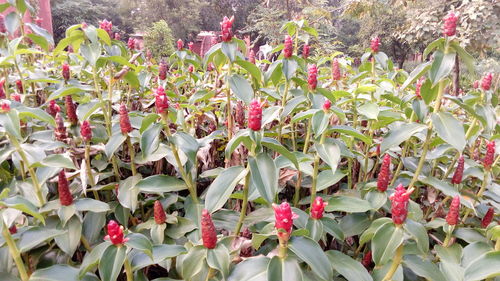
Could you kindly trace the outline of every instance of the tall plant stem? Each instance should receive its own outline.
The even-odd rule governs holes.
[[[9,249],[10,256],[13,258],[17,268],[22,281],[26,281],[30,278],[29,277],[27,273],[26,268],[22,259],[21,254],[9,231],[2,218],[1,222],[2,224],[2,233]]]
[[[485,169],[483,173],[483,179],[482,184],[476,196],[477,197],[474,201],[475,204],[479,199],[481,199],[483,194],[486,189],[488,180],[489,170],[487,170]],[[462,221],[466,222],[465,221],[470,213],[471,209],[467,209],[462,219]]]
[[[287,254],[287,247],[288,241],[282,241],[282,239],[279,239],[278,257],[281,259],[282,259],[286,258]]]
[[[319,167],[319,163],[320,157],[318,152],[317,151],[314,160],[314,164],[311,191],[311,199],[310,206],[314,206],[313,205],[316,195],[317,183]],[[321,145],[324,144],[325,138],[326,138],[326,134],[324,131],[321,136],[319,144]]]
[[[232,73],[232,63],[230,62],[228,66],[227,77],[227,82],[226,80],[227,86],[227,97],[226,95],[227,101],[227,116],[228,142],[232,139],[233,135],[233,122],[231,104],[231,92],[229,84],[229,78],[231,77]]]
[[[134,281],[133,273],[131,264],[128,258],[126,258],[124,264],[126,275],[127,281]]]
[[[94,178],[91,171],[90,152],[90,144],[86,143],[85,144],[85,163],[87,170],[87,177],[88,175],[90,185],[94,188],[95,184]],[[97,191],[93,189],[93,193],[96,200],[99,200],[99,196]]]
[[[285,81],[285,86],[283,96],[281,102],[281,107],[279,111],[279,119],[278,138],[278,142],[282,143],[281,142],[282,134],[282,130],[284,125],[283,123],[284,121],[281,115],[282,115],[282,113],[286,104],[289,88],[289,82],[287,81]]]
[[[401,244],[397,249],[390,268],[386,275],[384,277],[382,281],[391,281],[393,276],[395,273],[401,262],[403,255],[403,244]]]
[[[367,180],[369,173],[368,167],[369,153],[370,146],[367,144],[366,143],[364,154],[364,172],[365,180]],[[370,139],[373,139],[373,130],[371,129],[372,121],[370,121],[368,125],[368,132],[369,130]],[[358,181],[359,183],[362,179],[362,175],[361,171],[358,175]]]
[[[241,210],[239,219],[236,227],[234,232],[236,237],[239,236],[243,223],[244,218],[246,217],[246,213],[248,205],[248,195],[249,191],[250,175],[250,168],[248,164],[246,169],[247,175],[246,173],[243,189],[243,198]]]
[[[127,136],[126,140],[129,152],[131,169],[133,177],[134,176],[136,175],[135,156],[135,149],[131,141],[130,136],[127,135]]]

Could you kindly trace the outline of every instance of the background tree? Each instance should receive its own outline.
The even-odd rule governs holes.
[[[167,57],[171,55],[174,51],[174,47],[173,45],[174,39],[172,35],[172,32],[168,25],[164,20],[160,20],[159,22],[153,23],[147,31],[144,36],[144,40],[145,48],[151,51],[154,57],[158,59],[163,57]]]

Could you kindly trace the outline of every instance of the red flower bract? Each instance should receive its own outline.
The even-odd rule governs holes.
[[[163,88],[164,87],[159,86],[156,90],[155,95],[155,104],[157,111],[157,113],[161,114],[163,113],[167,113],[168,107],[169,107],[168,100],[168,99]]]
[[[484,168],[488,170],[492,168],[491,167],[494,161],[495,149],[495,142],[494,140],[489,142],[488,141],[486,154],[484,158],[483,163]]]
[[[58,182],[58,192],[59,198],[61,205],[66,206],[72,205],[73,201],[73,200],[71,192],[69,188],[69,184],[64,170],[59,171]]]
[[[0,33],[6,33],[7,31],[5,23],[5,19],[3,15],[1,13],[0,15]]]
[[[380,45],[380,41],[379,37],[375,37],[371,40],[370,47],[373,53],[377,53],[379,50]]]
[[[157,225],[158,224],[164,224],[166,221],[166,215],[162,205],[160,201],[156,200],[154,204],[154,219]]]
[[[458,161],[458,164],[454,174],[451,181],[454,184],[460,184],[462,180],[464,168],[464,157],[465,156],[461,155]]]
[[[329,111],[331,107],[331,101],[328,99],[326,99],[323,105],[323,110],[325,111]]]
[[[0,79],[0,99],[5,99],[6,97],[4,86],[6,81],[5,78],[6,77],[4,77]]]
[[[250,61],[253,65],[254,64],[256,63],[255,54],[255,53],[253,49],[251,50],[250,51],[248,57],[249,63]]]
[[[132,131],[131,123],[130,122],[127,109],[125,104],[123,102],[120,106],[119,112],[120,118],[120,127],[122,134],[127,134]]]
[[[304,44],[302,53],[302,57],[305,59],[307,59],[309,57],[310,53],[310,46],[308,44]]]
[[[202,212],[201,224],[201,228],[203,244],[206,248],[211,249],[215,248],[217,243],[217,237],[216,230],[208,210],[204,209]]]
[[[402,224],[405,222],[408,212],[408,207],[410,195],[413,191],[413,189],[407,191],[402,184],[399,184],[395,190],[395,192],[389,197],[392,202],[391,209],[393,222],[398,225]]]
[[[458,20],[458,18],[453,12],[449,12],[449,14],[443,19],[444,21],[443,30],[443,34],[447,36],[452,36],[456,34],[456,28]]]
[[[160,80],[164,80],[166,79],[168,67],[165,61],[163,59],[159,64],[159,78]]]
[[[17,102],[21,102],[21,95],[17,93],[13,93],[10,95],[11,99],[12,100]]]
[[[377,184],[377,189],[381,192],[385,192],[387,189],[390,179],[390,170],[391,158],[389,154],[385,154],[384,158],[383,159],[380,171],[378,175]]]
[[[74,103],[73,102],[71,95],[67,95],[65,98],[65,100],[66,114],[68,119],[72,125],[76,125],[78,122],[78,118],[76,114],[76,107]]]
[[[57,105],[55,100],[51,100],[49,103],[49,104],[46,111],[52,116],[55,117],[56,114],[60,112],[60,108],[59,105]]]
[[[232,25],[234,21],[234,16],[233,16],[230,18],[224,17],[222,22],[220,23],[221,27],[221,37],[222,41],[227,42],[231,41],[232,37],[233,37],[232,26]]]
[[[318,70],[315,64],[308,66],[308,86],[310,90],[315,90],[317,86],[317,78]]]
[[[333,59],[332,64],[332,79],[333,81],[337,81],[341,79],[341,75],[340,70],[339,63],[337,59]]]
[[[286,202],[284,202],[279,205],[273,204],[272,206],[275,212],[275,226],[278,231],[278,237],[283,240],[288,241],[292,230],[294,218],[295,219],[299,217],[296,214],[292,212],[290,205]]]
[[[486,228],[492,221],[494,216],[494,208],[492,207],[490,207],[484,216],[481,222],[481,226],[482,228]]]
[[[193,42],[189,42],[188,45],[188,47],[189,51],[194,52],[194,43]]]
[[[104,20],[99,22],[99,28],[105,30],[108,34],[111,38],[112,36],[112,28],[113,26],[111,21],[107,21],[105,18]],[[82,26],[84,29],[83,25],[82,23]]]
[[[449,225],[456,225],[458,222],[459,216],[460,202],[460,198],[459,196],[455,196],[452,201],[450,206],[449,211],[446,217],[446,220]]]
[[[177,44],[177,48],[180,52],[183,48],[184,46],[184,43],[182,39],[178,39]]]
[[[310,214],[313,219],[321,219],[323,216],[324,209],[327,204],[328,206],[328,203],[323,201],[323,198],[318,196],[315,199],[312,206],[311,205],[311,210]]]
[[[56,140],[64,142],[68,137],[66,130],[66,128],[64,124],[64,120],[61,114],[59,113],[57,113],[55,117],[56,127],[54,132]]]
[[[128,40],[127,45],[130,50],[132,50],[136,49],[136,40],[134,38],[130,37]]]
[[[478,89],[479,87],[479,81],[477,80],[476,79],[473,83],[473,87],[474,89]]]
[[[368,251],[364,256],[362,260],[362,264],[365,268],[369,268],[372,262],[372,252],[370,251]]]
[[[105,240],[109,240],[115,245],[120,245],[128,241],[128,238],[124,238],[123,230],[123,226],[119,225],[116,221],[112,220],[108,222],[107,229],[107,233],[109,234],[104,237]]]
[[[415,95],[417,99],[422,99],[421,92],[421,88],[425,80],[426,79],[419,79],[417,83],[416,82]]]
[[[8,113],[10,110],[10,104],[4,101],[5,102],[2,102],[0,109],[2,113]]]
[[[262,113],[262,107],[260,102],[254,99],[255,100],[252,100],[249,107],[248,126],[251,130],[255,131],[259,131],[261,129]]]
[[[80,129],[80,133],[82,137],[82,139],[86,142],[90,142],[92,138],[92,132],[89,121],[88,120],[84,120],[81,125]]]
[[[481,87],[484,91],[488,91],[491,87],[493,76],[493,74],[491,73],[487,73],[482,79],[481,83]]]
[[[23,84],[21,80],[18,80],[14,83],[16,83],[16,86],[19,93],[20,94],[24,92],[23,90],[24,90],[23,88]]]
[[[292,56],[293,52],[293,42],[291,37],[287,35],[288,36],[285,36],[284,46],[283,50],[284,58],[289,58]]]
[[[69,64],[65,63],[62,65],[62,69],[61,74],[65,81],[68,81],[70,78],[70,68]]]

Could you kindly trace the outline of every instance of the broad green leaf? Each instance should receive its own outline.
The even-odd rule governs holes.
[[[431,63],[430,62],[426,62],[417,66],[410,74],[406,80],[403,84],[400,89],[402,91],[406,89],[409,85],[413,83],[419,78],[427,72],[431,67]]]
[[[340,161],[341,157],[340,153],[340,149],[337,144],[336,144],[332,142],[328,142],[321,144],[317,143],[314,145],[317,152],[323,161],[327,163],[330,166],[332,174],[335,175],[336,171],[337,171],[337,167]]]
[[[155,152],[158,148],[160,142],[159,139],[160,133],[162,129],[162,124],[157,123],[150,127],[142,133],[142,134],[140,142],[140,146],[143,157],[145,157]]]
[[[231,90],[235,93],[236,97],[243,101],[244,102],[248,105],[254,97],[254,93],[252,87],[248,81],[242,76],[237,74],[233,74],[229,79],[229,83]]]
[[[375,233],[371,242],[373,259],[376,265],[383,265],[387,263],[390,259],[394,257],[397,248],[403,243],[404,231],[402,227],[397,227],[392,223],[388,223],[381,226]]]
[[[162,194],[168,192],[178,191],[182,190],[187,189],[186,185],[183,181],[173,177],[165,175],[153,175],[141,180],[136,184],[136,188],[138,188],[140,192],[149,193],[155,193]]]
[[[286,258],[282,259],[275,255],[270,261],[268,265],[267,272],[267,280],[280,281],[303,281],[303,276],[302,271],[299,264],[297,260],[291,257],[287,256]]]
[[[105,153],[108,158],[110,158],[123,143],[126,140],[127,136],[121,133],[121,131],[116,133],[112,136],[110,138],[106,144],[105,147]]]
[[[277,152],[281,155],[285,157],[292,162],[297,169],[299,168],[299,164],[297,159],[294,153],[290,152],[286,147],[282,145],[276,140],[272,138],[267,137],[263,137],[260,143],[264,146]]]
[[[351,136],[360,140],[366,143],[367,144],[371,144],[372,140],[367,136],[361,133],[355,129],[349,126],[344,125],[340,125],[338,126],[334,126],[326,132],[337,132]]]
[[[68,95],[72,95],[80,93],[84,91],[83,89],[78,87],[72,86],[64,86],[55,91],[51,93],[47,100],[47,102],[64,97]]]
[[[235,266],[227,280],[229,281],[267,281],[267,269],[270,259],[261,255],[260,257],[253,257],[246,259]]]
[[[133,233],[126,236],[129,240],[124,244],[130,247],[139,250],[143,252],[147,255],[151,257],[152,257],[152,248],[153,246],[149,239],[144,235],[139,233]]]
[[[327,170],[321,171],[318,175],[316,191],[321,191],[335,184],[345,177],[347,174],[343,173],[338,169],[333,173],[332,174],[331,170]]]
[[[201,271],[204,264],[204,260],[206,259],[207,255],[207,249],[202,245],[197,245],[199,246],[192,247],[189,251],[185,257],[182,262],[182,276],[184,280],[191,280],[197,273]]]
[[[234,62],[237,56],[237,51],[238,45],[234,42],[222,42],[220,46],[220,48],[223,54],[232,62]]]
[[[339,240],[342,241],[344,240],[345,236],[343,232],[338,223],[334,220],[328,217],[324,217],[320,219],[323,224],[323,227],[326,232],[334,237]]]
[[[86,253],[81,265],[80,266],[79,276],[82,277],[86,272],[90,271],[93,267],[97,266],[104,252],[111,244],[109,241],[104,241],[106,242],[101,243],[93,248],[91,252]]]
[[[8,113],[0,113],[0,124],[5,130],[8,134],[20,140],[22,139],[21,135],[20,126],[20,122],[18,114],[16,110],[15,109],[11,109]]]
[[[317,137],[321,136],[325,130],[328,126],[329,122],[329,115],[327,114],[322,110],[315,112],[313,116],[311,121],[314,134]]]
[[[254,64],[248,61],[242,60],[237,60],[234,62],[246,70],[258,83],[261,83],[262,78],[262,74],[259,68]]]
[[[138,200],[138,195],[140,191],[139,187],[137,187],[137,183],[141,180],[142,176],[140,173],[135,176],[131,176],[124,180],[120,182],[118,189],[118,199],[120,203],[123,207],[127,208],[133,211],[137,208]]]
[[[432,64],[431,68],[429,72],[429,78],[434,86],[444,78],[448,76],[453,68],[455,63],[455,57],[456,53],[448,53],[444,54],[442,51],[438,50],[434,52],[434,60]]]
[[[306,228],[309,232],[309,234],[308,236],[316,242],[320,240],[323,235],[323,225],[322,221],[315,219],[308,219],[306,226]]]
[[[41,165],[49,167],[65,168],[70,169],[76,170],[77,169],[74,164],[72,159],[71,159],[69,154],[52,154],[43,159],[40,163]],[[36,163],[32,165],[35,166],[40,165]]]
[[[240,166],[233,166],[222,171],[212,183],[209,187],[205,199],[205,207],[209,212],[213,212],[223,207],[229,198],[238,182],[245,177],[248,171],[244,167]]]
[[[423,225],[419,223],[409,219],[407,219],[405,224],[404,225],[405,230],[412,235],[414,239],[417,243],[418,249],[422,252],[420,253],[425,254],[428,252],[429,248],[429,238],[427,232],[427,231]]]
[[[294,76],[296,71],[298,67],[298,65],[296,61],[292,59],[283,59],[282,62],[282,70],[286,80],[290,80]]]
[[[52,240],[55,237],[64,233],[64,231],[55,229],[36,227],[34,227],[22,233],[21,237],[18,243],[18,247],[21,253],[27,252],[28,251],[39,246],[48,240]]]
[[[221,272],[223,277],[226,278],[229,274],[229,269],[231,261],[230,260],[229,250],[221,243],[219,243],[216,248],[207,250],[207,262],[210,267],[216,269],[220,272]]]
[[[34,205],[29,201],[23,197],[16,195],[17,196],[10,197],[0,201],[0,206],[16,209],[25,213],[32,216],[40,221],[45,224],[45,220],[43,216],[38,211],[36,206]]]
[[[160,263],[167,259],[179,256],[180,254],[188,252],[183,246],[177,245],[161,244],[163,245],[159,245],[153,246],[152,251],[152,258],[144,253],[138,252],[135,253],[132,258],[131,261],[132,270],[135,271],[139,270],[148,266]]]
[[[464,130],[462,124],[449,113],[447,112],[440,112],[432,114],[432,121],[435,129],[439,137],[451,145],[459,151],[461,151],[465,148],[466,142]]]
[[[290,239],[288,247],[292,251],[301,259],[307,263],[318,276],[325,280],[332,280],[333,274],[332,268],[329,260],[325,253],[319,245],[313,240],[307,237],[299,237],[295,236]]]
[[[379,108],[377,104],[370,102],[364,104],[357,109],[359,113],[365,116],[369,119],[377,120],[379,112]]]
[[[336,211],[352,213],[362,213],[372,209],[371,204],[367,201],[356,197],[339,195],[341,196],[333,196],[329,201],[328,199],[328,204],[325,208],[326,211],[331,212]]]
[[[388,136],[385,136],[381,144],[381,153],[391,148],[398,146],[403,142],[410,139],[415,133],[422,131],[428,127],[421,124],[411,123],[409,124],[404,124],[399,127],[394,129],[390,131]]]
[[[82,230],[82,224],[79,218],[73,216],[67,223],[63,229],[66,232],[62,234],[55,237],[54,239],[58,247],[69,256],[73,256],[73,255],[77,248],[80,243],[80,241]]]
[[[405,255],[403,261],[404,265],[411,269],[414,273],[429,280],[438,281],[446,281],[448,280],[439,269],[435,264],[416,255]]]
[[[100,275],[102,281],[116,281],[121,271],[126,257],[126,253],[127,247],[121,247],[114,245],[110,245],[103,253],[98,266]]]
[[[55,127],[56,126],[54,118],[46,112],[39,108],[33,108],[27,107],[21,106],[23,107],[18,107],[16,108],[19,113],[19,118],[23,119],[25,117],[29,117],[37,119],[45,122]]]
[[[372,281],[372,278],[364,266],[359,262],[355,260],[349,256],[342,253],[342,252],[331,250],[326,253],[334,270],[338,272],[345,278],[349,281]]]
[[[79,276],[79,269],[63,264],[55,264],[55,265],[37,270],[30,276],[29,281],[78,281],[82,280]],[[94,279],[85,279],[84,277],[83,281],[90,280]]]
[[[272,158],[265,153],[261,153],[254,157],[250,157],[248,161],[250,166],[251,178],[254,184],[257,188],[261,196],[269,203],[273,202],[278,189],[278,171],[274,162]]]

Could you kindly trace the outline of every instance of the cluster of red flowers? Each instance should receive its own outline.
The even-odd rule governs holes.
[[[55,117],[56,126],[55,131],[55,136],[56,140],[63,142],[68,138],[67,131],[66,133],[66,128],[64,124],[64,120],[61,114],[59,113],[57,113]]]
[[[491,167],[494,161],[495,149],[495,141],[493,140],[489,142],[488,141],[486,154],[483,161],[483,165],[485,169],[491,169]]]
[[[233,16],[230,18],[224,17],[222,22],[220,23],[221,27],[221,37],[222,41],[227,42],[231,41],[232,37],[233,37],[232,26],[232,25],[234,21],[234,16]]]
[[[46,111],[52,116],[55,117],[56,115],[56,114],[60,112],[60,108],[57,104],[55,100],[51,100],[50,102],[49,100],[49,104]]]
[[[92,138],[92,132],[90,124],[88,120],[84,120],[81,125],[80,129],[80,133],[82,137],[82,139],[86,142],[90,142]]]
[[[256,62],[255,53],[253,49],[251,49],[249,53],[248,58],[249,62],[251,62],[253,64],[257,63]]]
[[[283,51],[284,58],[289,58],[292,56],[293,52],[293,42],[291,37],[287,35],[288,36],[285,36],[284,46]]]
[[[215,248],[217,243],[217,236],[215,227],[211,218],[211,216],[207,209],[202,210],[201,225],[202,238],[203,244],[206,248],[211,249]]]
[[[5,99],[6,97],[4,86],[6,81],[5,78],[6,77],[4,77],[0,79],[0,99]]]
[[[325,111],[329,111],[331,107],[331,101],[328,99],[326,99],[323,105],[323,110]]]
[[[62,76],[66,82],[67,81],[70,79],[70,68],[69,64],[65,63],[63,63],[62,68],[62,73],[61,71]]]
[[[130,50],[133,50],[138,49],[139,45],[138,47],[138,41],[134,38],[130,37],[128,40],[127,45]]]
[[[5,19],[3,15],[1,13],[0,15],[0,33],[6,33],[7,31],[5,23]]]
[[[315,64],[313,64],[308,67],[308,86],[310,90],[315,90],[317,86],[317,78],[318,70]]]
[[[278,235],[279,239],[284,241],[288,241],[292,230],[294,218],[295,220],[299,216],[292,212],[290,205],[286,202],[282,202],[280,205],[274,204],[272,206],[275,212],[275,227],[278,231],[277,235]]]
[[[386,154],[383,159],[383,160],[380,171],[378,175],[377,184],[377,189],[381,192],[385,192],[387,189],[390,179],[390,170],[391,158],[389,154]]]
[[[458,17],[452,12],[450,12],[444,19],[443,34],[447,36],[452,36],[456,34],[456,28],[458,20]]]
[[[184,43],[182,39],[178,39],[177,44],[177,48],[180,52],[184,47]]]
[[[464,159],[463,155],[461,155],[458,161],[458,164],[454,174],[451,181],[454,184],[460,184],[462,180],[464,168]]]
[[[154,204],[154,219],[156,224],[164,224],[166,221],[166,215],[162,205],[160,201],[156,200]]]
[[[425,80],[425,78],[421,78],[423,79],[419,79],[416,84],[415,93],[417,99],[422,99],[421,92],[421,88]]]
[[[339,64],[338,60],[335,57],[332,62],[332,79],[333,81],[337,81],[341,79],[341,76]]]
[[[128,111],[126,106],[123,102],[120,106],[119,112],[120,120],[120,127],[122,134],[126,135],[127,134],[132,131],[132,128],[128,114]]]
[[[408,208],[409,200],[410,196],[414,189],[406,190],[402,184],[399,184],[395,190],[395,192],[389,197],[392,202],[391,210],[392,214],[392,219],[395,224],[400,225],[404,223],[407,217],[408,213]]]
[[[249,107],[248,126],[251,130],[255,131],[259,131],[261,129],[262,115],[262,107],[261,103],[257,100],[253,99],[255,100],[252,100]]]
[[[189,42],[188,45],[188,47],[189,51],[194,52],[194,43],[193,42]]]
[[[329,205],[328,204],[328,203],[323,201],[323,198],[318,196],[315,199],[312,206],[311,205],[311,210],[310,214],[313,219],[321,219],[323,216],[325,206]]]
[[[73,102],[71,95],[67,95],[65,98],[65,102],[66,114],[68,119],[72,125],[76,125],[78,122],[78,118],[76,114],[76,107],[74,103]]]
[[[484,91],[488,91],[491,87],[493,76],[493,74],[491,73],[487,73],[483,78],[481,83],[481,87]]]
[[[376,37],[371,40],[370,47],[373,53],[377,53],[379,50],[380,45],[381,43],[379,37]]]
[[[452,226],[457,224],[459,219],[460,199],[460,197],[459,196],[455,196],[453,199],[449,209],[449,211],[446,217],[446,220],[449,225]]]
[[[309,57],[310,53],[310,46],[308,44],[304,44],[302,53],[302,57],[305,59],[307,59]]]
[[[73,202],[73,200],[71,192],[69,188],[69,184],[64,170],[61,170],[58,177],[58,190],[59,198],[61,205],[66,206],[70,206]]]
[[[165,80],[167,75],[168,67],[165,61],[163,59],[159,64],[159,79],[161,80]]]
[[[123,226],[119,225],[116,221],[112,220],[108,222],[107,229],[107,233],[109,234],[104,237],[105,240],[109,240],[115,245],[120,245],[128,241],[128,238],[124,238],[123,230]]]
[[[108,33],[111,38],[112,36],[112,28],[113,26],[111,21],[107,21],[105,18],[104,20],[99,22],[99,28],[104,30]],[[83,23],[82,26],[83,28]]]
[[[155,104],[157,111],[157,113],[162,114],[167,112],[169,106],[168,101],[168,99],[162,86],[160,86],[156,89],[155,96]]]

